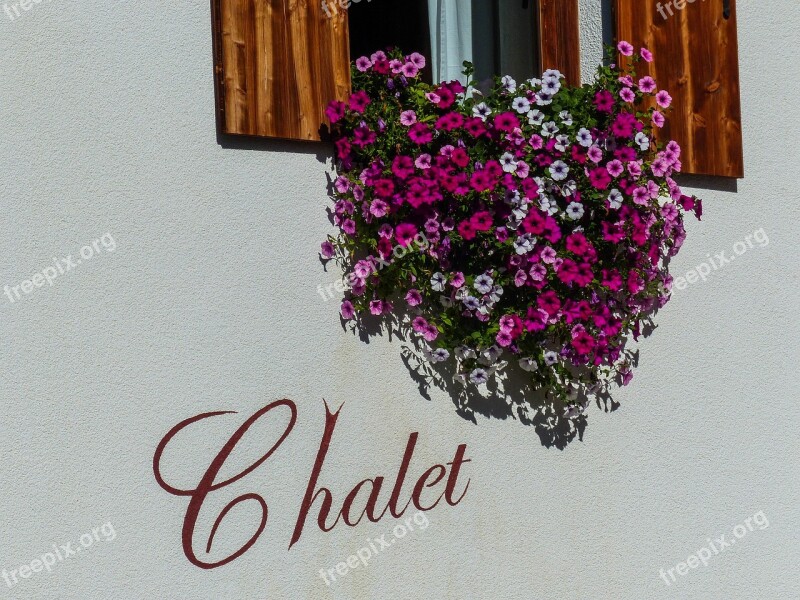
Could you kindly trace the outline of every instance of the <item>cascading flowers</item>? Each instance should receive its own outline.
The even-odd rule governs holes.
[[[534,384],[569,406],[579,392],[599,392],[614,378],[626,385],[633,375],[625,341],[669,299],[672,282],[666,265],[685,240],[684,211],[701,214],[701,201],[683,194],[671,176],[681,170],[681,149],[674,141],[658,147],[652,132],[663,125],[672,97],[650,77],[636,78],[635,63],[654,59],[649,51],[621,42],[617,48],[628,66],[600,66],[593,84],[569,88],[557,70],[547,70],[541,78],[519,83],[509,76],[498,78],[486,93],[454,81],[431,86],[420,80],[426,62],[422,55],[378,52],[354,61],[353,92],[348,102],[332,102],[326,110],[333,125],[336,150],[333,221],[342,232],[322,244],[322,257],[339,261],[349,286],[341,308],[342,319],[359,324],[366,313],[397,320],[427,345],[426,354],[432,363],[456,359],[458,378],[464,385],[481,385],[499,371],[517,366],[530,374]],[[470,79],[473,68],[465,62],[465,75]]]

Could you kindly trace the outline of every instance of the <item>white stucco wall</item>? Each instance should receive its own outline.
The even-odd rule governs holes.
[[[0,285],[15,285],[109,232],[117,244],[13,304],[0,295],[0,449],[1,569],[14,569],[110,520],[118,535],[10,588],[0,580],[0,597],[91,599],[440,599],[793,599],[800,591],[798,393],[798,160],[800,5],[794,0],[738,2],[746,178],[734,185],[695,179],[693,191],[705,199],[705,220],[690,223],[688,241],[673,267],[680,275],[761,228],[770,238],[676,297],[658,316],[659,329],[641,345],[641,364],[631,385],[616,396],[622,407],[609,415],[592,406],[585,438],[561,450],[543,448],[533,429],[509,420],[464,421],[442,393],[424,401],[400,359],[398,344],[381,337],[366,345],[339,328],[336,301],[323,302],[315,287],[334,281],[315,258],[319,242],[327,234],[324,146],[269,142],[221,148],[215,135],[209,2],[196,0],[172,4],[147,0],[94,3],[45,0],[12,22],[0,11]],[[280,452],[236,490],[260,492],[270,504],[269,526],[253,549],[227,567],[205,572],[190,565],[180,549],[180,532],[187,500],[167,495],[154,481],[151,461],[158,440],[180,420],[205,411],[234,410],[248,416],[275,398],[295,399],[300,421]],[[467,443],[469,491],[458,507],[440,506],[427,513],[430,523],[330,588],[317,576],[394,526],[390,520],[322,533],[310,522],[299,544],[286,548],[323,428],[322,396],[343,409],[322,479],[342,497],[358,480],[381,473],[393,479],[409,433],[419,431],[415,473],[438,461],[450,461],[458,443]],[[761,510],[770,522],[667,588],[658,571],[668,569]],[[182,446],[194,448],[195,458],[170,456],[170,475],[189,485],[232,430],[234,418],[217,420]],[[586,69],[598,58],[600,32],[597,1],[582,3]],[[245,509],[227,518],[219,536],[247,536],[254,516]],[[264,450],[256,436],[247,451]]]

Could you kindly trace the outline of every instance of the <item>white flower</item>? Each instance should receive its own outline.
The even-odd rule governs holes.
[[[550,215],[557,213],[559,209],[556,200],[550,197],[545,194],[540,196],[540,209]]]
[[[541,79],[536,78],[532,78],[527,81],[527,82],[529,86],[534,87],[541,85],[542,82]]]
[[[473,107],[473,112],[474,116],[478,117],[485,121],[487,120],[488,116],[492,114],[491,108],[485,103],[481,102]]]
[[[444,274],[437,272],[432,276],[431,283],[432,289],[439,292],[444,291],[446,282],[446,278]]]
[[[559,113],[559,117],[563,123],[567,126],[571,126],[573,123],[573,118],[571,114],[567,111],[565,110]]]
[[[538,369],[538,363],[534,359],[530,358],[524,358],[519,360],[519,366],[524,370],[528,372],[534,371]]]
[[[470,373],[469,378],[472,383],[476,385],[484,384],[488,379],[488,375],[485,369],[481,368],[476,368]]]
[[[466,360],[474,358],[477,356],[476,352],[472,349],[467,346],[462,345],[457,347],[454,349],[457,360]]]
[[[561,134],[556,136],[556,143],[554,147],[557,150],[561,152],[566,152],[566,148],[570,141],[569,136]]]
[[[543,74],[542,78],[543,82],[546,81],[552,81],[559,82],[564,76],[559,70],[555,69],[547,69]]]
[[[517,83],[510,75],[502,76],[501,82],[503,89],[510,93],[514,93],[516,91]]]
[[[477,298],[472,296],[468,296],[463,299],[464,306],[468,310],[476,310],[480,307],[480,303]]]
[[[544,353],[544,360],[546,365],[551,366],[558,362],[558,354],[553,351],[549,351]]]
[[[584,214],[584,208],[582,204],[577,202],[573,202],[568,205],[566,211],[568,217],[573,220],[577,220],[581,218]]]
[[[551,137],[557,133],[558,133],[559,129],[555,122],[551,121],[545,123],[542,127],[541,135],[544,137]]]
[[[431,353],[431,360],[434,362],[443,362],[447,360],[450,356],[449,351],[443,348],[439,348]]]
[[[454,303],[452,299],[449,297],[444,295],[440,297],[440,301],[443,307],[448,308],[452,307]]]
[[[533,125],[537,125],[537,126],[542,124],[545,116],[543,112],[537,109],[529,111],[527,115],[529,124]]]
[[[528,99],[524,97],[516,97],[512,102],[512,108],[520,114],[527,113],[530,109],[530,103]]]
[[[551,97],[558,93],[561,88],[561,84],[559,80],[550,78],[552,79],[543,79],[542,88],[542,93],[548,93]]]
[[[519,255],[523,255],[531,251],[534,247],[536,242],[536,238],[531,234],[527,233],[523,235],[518,237],[514,242],[515,251]]]
[[[502,354],[502,350],[498,345],[494,345],[482,352],[479,361],[483,364],[489,366],[495,363]]]
[[[552,178],[557,181],[562,181],[567,178],[569,172],[569,168],[567,164],[560,160],[558,160],[550,165],[549,170]]]
[[[587,128],[582,128],[577,132],[577,137],[578,143],[582,146],[587,148],[592,146],[593,140],[590,132]]]
[[[621,207],[623,200],[623,196],[621,192],[617,189],[612,189],[608,197],[609,205],[611,209],[618,209]]]
[[[477,277],[474,283],[475,289],[482,294],[487,294],[492,290],[493,280],[490,276],[484,274]]]
[[[506,151],[500,158],[500,162],[503,168],[504,172],[509,173],[514,173],[517,169],[517,162],[514,155]]]
[[[635,138],[636,143],[639,145],[641,150],[647,150],[650,146],[650,140],[647,135],[640,131]]]
[[[537,105],[541,106],[545,106],[551,104],[552,100],[553,94],[552,94],[544,90],[536,94]]]

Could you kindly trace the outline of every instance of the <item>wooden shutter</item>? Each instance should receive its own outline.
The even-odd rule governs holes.
[[[615,0],[617,39],[631,41],[636,47],[647,46],[655,55],[655,62],[649,65],[640,62],[642,74],[651,74],[662,89],[667,89],[673,97],[673,105],[667,115],[668,123],[660,135],[665,139],[674,139],[681,145],[683,172],[742,178],[744,174],[741,120],[736,13],[736,0]]]
[[[578,0],[538,0],[539,39],[540,43],[539,53],[542,70],[553,68],[560,70],[570,85],[580,85],[581,81],[579,33],[580,29],[578,6]]]
[[[333,99],[346,99],[350,90],[350,61],[346,11],[337,3],[328,3],[326,12],[319,0],[212,0],[218,116],[221,132],[228,134],[274,137],[303,140],[319,140],[326,105]]]

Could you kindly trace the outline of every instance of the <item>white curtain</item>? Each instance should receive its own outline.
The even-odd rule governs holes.
[[[464,60],[472,61],[472,9],[470,0],[428,0],[431,38],[431,63],[434,82],[447,81],[457,79],[466,84],[462,73]]]

